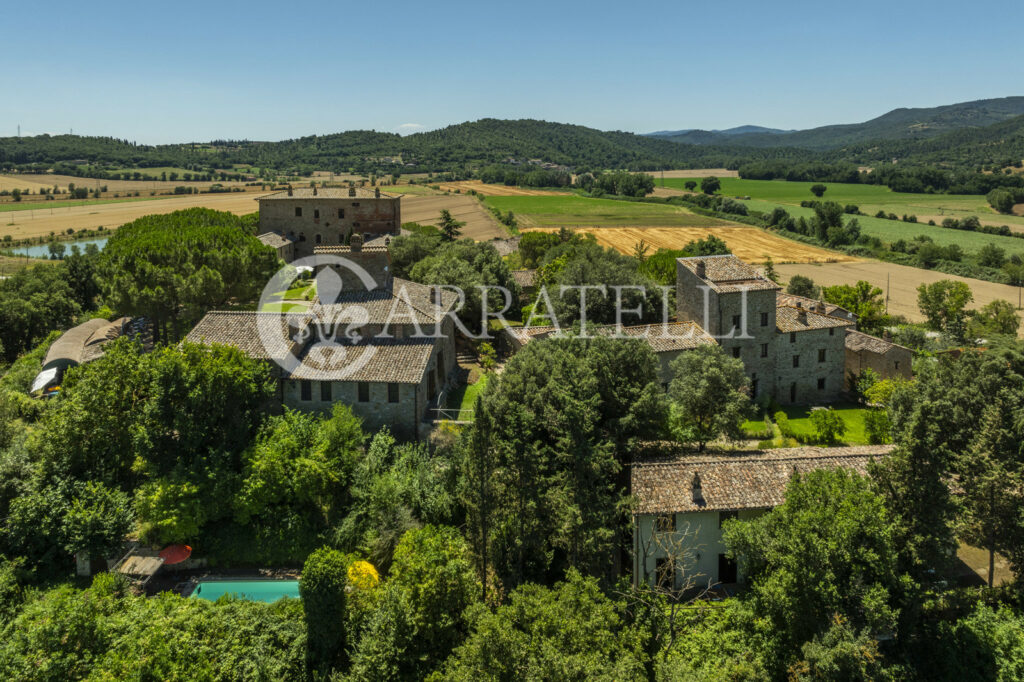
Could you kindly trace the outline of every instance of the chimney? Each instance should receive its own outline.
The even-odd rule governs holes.
[[[801,324],[806,326],[808,324],[807,311],[800,307],[799,302],[798,304],[797,321]]]
[[[379,187],[375,187],[374,194],[375,192],[375,198],[379,199],[381,195]]]
[[[702,483],[698,472],[695,471],[692,480],[692,500],[694,504],[703,506],[705,502],[702,491]]]
[[[440,288],[436,286],[430,288],[431,292],[430,297],[431,304],[435,306],[440,306],[441,304]]]
[[[354,186],[350,186],[349,189],[348,193],[349,197],[355,197],[356,195],[356,191]]]
[[[798,309],[802,309],[803,306],[802,301],[798,300],[796,300],[795,303],[796,308]]]
[[[354,253],[361,252],[362,247],[363,243],[363,238],[361,233],[353,233],[350,239],[350,251]]]
[[[883,336],[882,337],[884,341],[888,342],[892,342],[892,336],[891,332],[887,329],[886,328],[883,332]]]
[[[289,196],[293,196],[293,189],[291,185],[289,185],[287,189],[287,195]]]
[[[313,196],[317,196],[318,193],[317,188],[315,184],[313,184],[312,187],[312,192]]]
[[[704,260],[698,260],[696,264],[696,276],[702,279],[706,279],[706,264]]]

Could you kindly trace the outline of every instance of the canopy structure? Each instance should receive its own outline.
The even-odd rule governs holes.
[[[115,567],[115,571],[124,575],[131,580],[143,586],[152,578],[164,563],[159,557],[153,556],[146,556],[134,554],[129,554]]]
[[[182,544],[178,544],[168,546],[158,553],[159,558],[167,565],[174,565],[185,561],[191,556],[192,550],[190,546]]]

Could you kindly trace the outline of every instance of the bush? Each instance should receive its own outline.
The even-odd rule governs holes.
[[[304,608],[307,627],[307,660],[310,670],[328,674],[332,670],[340,668],[344,662],[346,641],[346,631],[345,627],[347,574],[345,557],[342,553],[325,547],[313,552],[305,562],[299,586]]]
[[[840,437],[844,435],[846,431],[846,425],[839,413],[831,408],[814,410],[811,412],[810,419],[811,423],[814,428],[817,440],[822,443],[828,444],[832,444],[838,441]]]
[[[881,409],[870,409],[864,412],[864,417],[865,433],[870,444],[879,444],[889,442],[891,431],[891,423],[886,411]]]

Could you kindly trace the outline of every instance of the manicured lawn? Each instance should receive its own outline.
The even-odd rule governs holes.
[[[849,444],[869,444],[864,429],[864,408],[851,404],[837,404],[832,406],[841,417],[846,425],[847,430],[840,440]],[[790,426],[795,434],[813,440],[815,432],[810,420],[810,407],[804,406],[782,408],[789,419]],[[745,422],[742,428],[751,435],[764,431],[765,427],[763,419]]]
[[[315,282],[313,283],[297,283],[291,288],[286,291],[273,294],[272,296],[283,300],[294,301],[299,301],[306,300],[306,293],[310,292],[310,299],[315,291]]]
[[[476,383],[462,386],[455,390],[448,398],[448,405],[450,409],[466,410],[470,411],[474,409],[476,398],[486,386],[489,374],[483,374]]]
[[[289,303],[269,303],[264,305],[260,310],[264,312],[305,312],[309,307],[303,303],[287,302]]]
[[[612,227],[635,226],[662,227],[706,227],[731,224],[725,221],[695,214],[682,207],[668,205],[582,197],[577,195],[541,196],[487,197],[485,203],[503,211],[513,211],[524,226],[605,226]]]

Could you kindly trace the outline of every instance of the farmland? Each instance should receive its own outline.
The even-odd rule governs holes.
[[[576,195],[563,194],[558,196],[492,196],[486,198],[486,203],[505,212],[510,210],[514,212],[521,227],[567,226],[572,227],[710,227],[732,225],[728,222],[695,214],[685,208],[663,204],[631,202],[608,199],[587,198]]]
[[[633,228],[580,228],[586,232],[593,234],[599,244],[626,254],[632,254],[635,243],[642,241],[650,246],[652,251],[659,248],[680,249],[689,242],[713,235],[724,240],[732,252],[742,259],[754,263],[762,263],[769,256],[776,262],[809,263],[850,262],[858,259],[810,245],[792,241],[754,227],[744,226],[721,226],[713,227]],[[554,231],[559,228],[533,228],[529,231]]]
[[[920,223],[927,223],[930,219],[940,224],[943,219],[951,217],[960,219],[972,215],[977,216],[982,223],[997,226],[1007,224],[1014,230],[1024,232],[1024,218],[997,214],[988,204],[984,196],[978,195],[924,194],[894,192],[885,186],[847,183],[822,183],[828,188],[822,199],[857,205],[863,213],[872,216],[880,210],[899,215],[916,215]],[[771,206],[799,207],[801,201],[817,199],[810,191],[811,186],[819,183],[775,180],[749,180],[722,176],[720,193],[727,196],[751,196],[751,208],[760,209],[758,201]],[[687,179],[666,177],[664,184],[667,188],[683,189]],[[656,185],[662,185],[660,178],[656,176]]]
[[[237,193],[188,195],[113,203],[92,203],[88,205],[63,207],[59,202],[50,202],[43,210],[15,211],[4,213],[0,219],[0,236],[11,235],[14,240],[48,236],[51,232],[60,233],[72,229],[76,231],[100,227],[115,228],[146,215],[170,213],[177,210],[195,207],[205,207],[234,213],[239,215],[257,212],[258,208],[255,200],[261,193]]]
[[[443,183],[439,185],[440,190],[465,193],[472,191],[488,196],[557,196],[562,195],[566,193],[552,190],[520,187],[492,184],[487,184],[480,181],[462,181],[456,182]]]
[[[1008,300],[1017,306],[1021,292],[1020,288],[905,266],[873,261],[861,261],[849,263],[813,264],[797,264],[779,265],[776,270],[785,281],[798,273],[812,278],[816,284],[826,286],[842,284],[854,284],[860,280],[865,280],[882,289],[887,295],[889,312],[904,316],[913,321],[924,321],[917,306],[917,287],[923,283],[931,283],[945,279],[960,281],[969,285],[975,298],[968,307],[974,309],[982,306],[996,299]]]
[[[91,190],[106,186],[108,192],[131,192],[168,191],[179,185],[186,185],[204,189],[213,184],[221,184],[225,186],[242,186],[245,182],[229,181],[186,181],[182,179],[184,172],[190,172],[180,169],[124,169],[128,171],[137,171],[142,173],[159,175],[161,171],[168,170],[180,174],[176,181],[147,180],[111,180],[52,174],[16,174],[0,175],[0,190],[29,189],[34,195],[42,189],[51,189],[55,186],[59,187],[62,191],[66,191],[69,184],[73,184],[77,187],[85,187]]]
[[[449,210],[455,219],[466,223],[462,230],[462,236],[480,241],[508,237],[507,232],[481,204],[475,197],[460,195],[405,196],[401,200],[401,213],[402,221],[436,225],[442,208]]]

